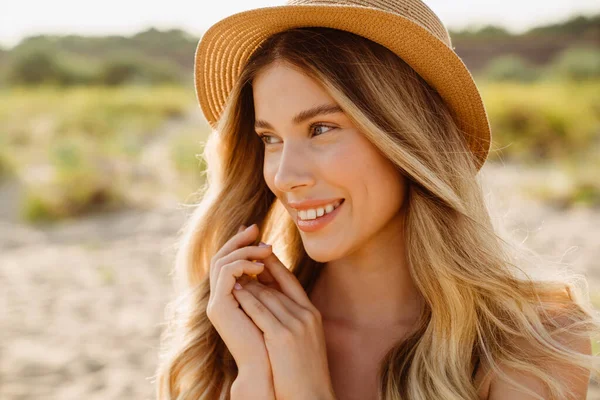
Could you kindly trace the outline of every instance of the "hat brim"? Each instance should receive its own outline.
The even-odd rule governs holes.
[[[436,89],[448,106],[458,126],[464,133],[470,148],[475,155],[479,170],[487,158],[491,143],[491,131],[486,111],[478,89],[469,70],[455,52],[445,43],[417,23],[402,16],[367,7],[328,5],[286,5],[271,7],[259,8],[230,15],[211,26],[200,39],[195,53],[195,85],[197,98],[208,122],[214,128],[234,83],[248,59],[264,40],[272,35],[288,29],[300,27],[327,27],[343,30],[362,36],[388,48],[395,53],[409,65],[431,86]]]

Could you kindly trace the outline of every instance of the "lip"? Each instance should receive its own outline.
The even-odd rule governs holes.
[[[313,220],[301,220],[298,212],[296,215],[296,222],[299,229],[305,232],[314,232],[321,229],[331,222],[337,215],[344,204],[346,200],[343,200],[341,204],[334,210],[330,213],[324,215]]]
[[[308,200],[300,202],[288,202],[289,206],[297,210],[304,210],[313,208],[317,208],[320,206],[324,206],[328,204],[334,203],[338,201],[343,201],[343,198],[331,198],[329,199],[320,199]]]

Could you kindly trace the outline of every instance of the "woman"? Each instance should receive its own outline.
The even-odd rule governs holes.
[[[493,229],[476,176],[489,153],[490,135],[486,113],[470,74],[453,51],[447,30],[421,1],[373,2],[293,1],[284,6],[247,11],[222,20],[204,35],[196,54],[196,89],[204,114],[215,129],[205,147],[208,183],[182,237],[174,274],[182,294],[171,310],[172,323],[165,335],[164,354],[158,373],[159,399],[384,399],[585,399],[590,372],[598,372],[589,339],[600,331],[597,316],[571,280],[540,280],[529,276]]]

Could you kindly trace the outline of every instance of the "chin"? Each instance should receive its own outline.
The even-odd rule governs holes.
[[[307,242],[303,236],[303,244],[306,252],[308,256],[312,259],[317,262],[324,263],[337,259],[342,258],[339,250],[339,246],[332,245],[331,241],[326,240],[324,241],[311,241]]]

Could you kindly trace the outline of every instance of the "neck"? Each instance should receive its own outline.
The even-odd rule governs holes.
[[[398,217],[359,249],[341,259],[328,262],[324,266],[310,296],[313,303],[321,313],[323,320],[342,323],[357,328],[394,327],[414,324],[422,312],[423,300],[412,279],[408,270],[403,236],[399,236],[397,232],[402,232],[402,220]]]

